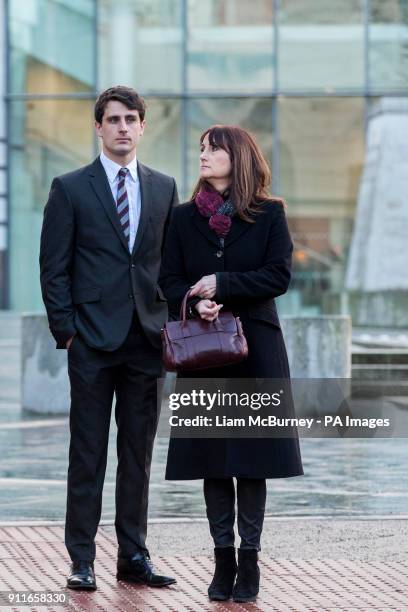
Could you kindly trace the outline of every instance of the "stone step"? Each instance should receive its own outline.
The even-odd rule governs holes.
[[[375,364],[354,364],[352,367],[352,379],[358,381],[407,381],[408,384],[408,364],[393,364],[389,366],[377,363]]]
[[[392,349],[397,348],[408,349],[408,330],[407,325],[402,329],[365,328],[353,327],[352,342],[353,349],[356,347],[366,349],[374,348],[385,349]]]
[[[353,398],[375,398],[379,397],[386,398],[399,398],[400,402],[404,401],[408,401],[408,381],[394,381],[374,380],[368,381],[358,380],[354,378],[351,385],[351,394]]]
[[[405,365],[403,364],[408,364],[408,349],[398,348],[390,348],[382,349],[378,348],[364,349],[357,349],[354,347],[352,351],[352,365],[378,365],[379,368],[382,364],[386,366],[396,364]]]

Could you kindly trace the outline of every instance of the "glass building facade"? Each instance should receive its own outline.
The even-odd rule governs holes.
[[[43,209],[53,177],[88,163],[98,154],[98,143],[93,131],[93,106],[98,91],[116,84],[132,85],[145,97],[148,105],[146,132],[137,154],[144,163],[176,177],[181,198],[187,200],[198,173],[199,134],[212,123],[236,123],[250,130],[257,138],[272,168],[272,191],[288,200],[288,216],[295,243],[293,289],[280,300],[281,311],[291,314],[312,314],[341,312],[346,267],[365,155],[365,129],[370,108],[381,96],[408,96],[408,0],[180,0],[5,0],[5,85],[7,193],[8,201],[0,221],[7,236],[0,261],[1,307],[22,311],[43,309],[39,285],[38,255]]]

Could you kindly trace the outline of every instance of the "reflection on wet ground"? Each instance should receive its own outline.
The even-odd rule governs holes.
[[[325,516],[397,515],[408,514],[408,446],[405,438],[390,439],[302,439],[301,444],[305,476],[289,479],[270,480],[268,486],[267,514],[277,516]],[[63,519],[65,511],[65,485],[69,434],[67,417],[32,417],[21,414],[16,369],[9,366],[16,358],[16,348],[11,342],[9,350],[5,344],[1,347],[0,376],[0,521],[21,520],[50,520]],[[202,491],[202,481],[165,481],[164,476],[168,439],[157,438],[152,467],[150,503],[150,517],[205,517]],[[102,518],[108,520],[114,518],[115,442],[115,424],[112,423]]]
[[[406,514],[408,504],[407,445],[404,439],[369,440],[365,439],[308,439],[301,442],[305,476],[289,479],[270,480],[268,487],[267,513],[275,516],[364,515]],[[59,418],[29,420],[24,422],[10,419],[11,406],[0,404],[0,442],[1,454],[0,477],[0,520],[44,519],[63,519],[65,506],[65,482],[67,466],[68,434],[68,420]],[[150,517],[190,517],[205,516],[202,492],[202,481],[164,481],[164,475],[168,440],[159,437],[156,442],[151,478]],[[114,514],[115,446],[115,426],[112,422],[109,456],[103,506],[103,519],[112,519]]]

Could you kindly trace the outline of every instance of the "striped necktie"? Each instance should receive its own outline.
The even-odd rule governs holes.
[[[125,184],[125,180],[127,175],[129,171],[128,168],[121,168],[118,173],[119,178],[116,205],[117,203],[117,210],[122,228],[125,236],[129,244],[130,227],[129,216],[129,204],[128,197]]]

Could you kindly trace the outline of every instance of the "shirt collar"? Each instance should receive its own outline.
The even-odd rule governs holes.
[[[103,150],[100,155],[100,160],[105,170],[108,179],[111,184],[116,180],[119,170],[123,167],[119,164],[118,164],[106,156]],[[134,182],[138,182],[137,165],[137,159],[135,155],[135,158],[124,167],[128,168],[131,177]]]

